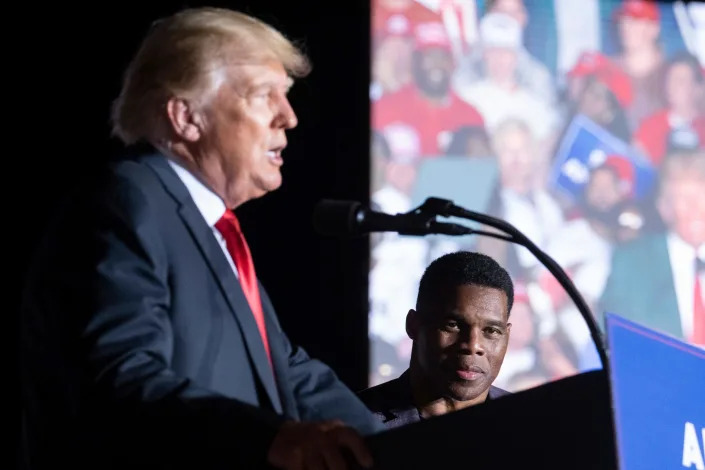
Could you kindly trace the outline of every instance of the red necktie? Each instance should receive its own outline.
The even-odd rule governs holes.
[[[700,280],[700,270],[696,269],[694,296],[694,312],[693,335],[692,342],[699,345],[705,345],[705,301],[703,298]]]
[[[262,339],[267,356],[271,365],[271,359],[264,317],[255,270],[251,254],[238,220],[235,215],[231,210],[227,209],[223,216],[215,225],[225,239],[228,250],[237,268],[240,282],[245,295],[253,313]]]

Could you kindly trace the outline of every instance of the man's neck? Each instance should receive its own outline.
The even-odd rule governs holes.
[[[412,359],[410,370],[410,379],[414,404],[419,412],[420,416],[424,418],[441,415],[462,409],[485,402],[489,393],[489,389],[474,399],[465,401],[454,400],[437,392],[430,386],[428,378],[423,375],[419,368],[415,366]]]
[[[204,155],[192,151],[190,147],[181,142],[172,145],[163,150],[164,154],[175,160],[180,165],[186,169],[204,185],[222,199],[228,208],[234,209],[248,200],[243,195],[243,198],[230,200],[226,198],[225,182],[222,178],[223,170],[219,161],[215,159],[206,159]],[[215,178],[210,178],[209,175],[216,175]]]

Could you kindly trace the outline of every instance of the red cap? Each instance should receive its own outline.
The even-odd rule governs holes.
[[[657,22],[660,20],[660,13],[657,5],[655,2],[647,0],[624,0],[621,6],[616,11],[616,15],[619,17],[627,16],[632,18],[649,20]]]
[[[439,48],[450,50],[451,46],[450,40],[442,23],[438,22],[427,22],[418,24],[415,29],[416,49]]]
[[[632,93],[631,81],[628,75],[624,72],[606,56],[598,52],[583,52],[573,68],[567,73],[568,77],[577,77],[593,75],[599,80],[612,92],[623,107],[628,107],[631,103],[633,98]]]
[[[616,154],[609,154],[605,160],[604,165],[613,169],[616,173],[620,181],[620,184],[623,194],[628,195],[633,194],[635,179],[635,170],[633,164],[627,159],[624,156]]]

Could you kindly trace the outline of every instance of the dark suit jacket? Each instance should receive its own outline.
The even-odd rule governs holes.
[[[420,421],[421,417],[413,401],[409,370],[408,369],[397,378],[382,384],[369,388],[357,394],[366,405],[384,424],[389,429],[394,428]],[[491,386],[487,400],[495,399],[510,393],[497,387]]]
[[[614,251],[610,274],[601,298],[598,310],[600,315],[608,312],[616,314],[679,338],[684,338],[673,279],[673,275],[665,234],[647,235],[619,247]]]
[[[274,368],[273,375],[254,319],[238,281],[213,234],[183,184],[164,157],[156,155],[115,164],[65,206],[39,250],[27,282],[22,315],[24,434],[35,468],[90,465],[95,468],[156,465],[201,468],[256,468],[264,462],[271,441],[283,419],[306,420],[340,419],[366,435],[384,428],[327,365],[308,357],[304,350],[290,343],[279,324],[266,291],[260,286]]]

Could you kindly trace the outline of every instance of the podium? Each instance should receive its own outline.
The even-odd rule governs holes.
[[[705,351],[616,316],[607,315],[607,327],[610,361],[606,370],[590,371],[497,399],[483,404],[371,436],[368,441],[375,459],[375,469],[516,469],[631,470],[700,468],[697,451],[703,460],[705,430]]]

